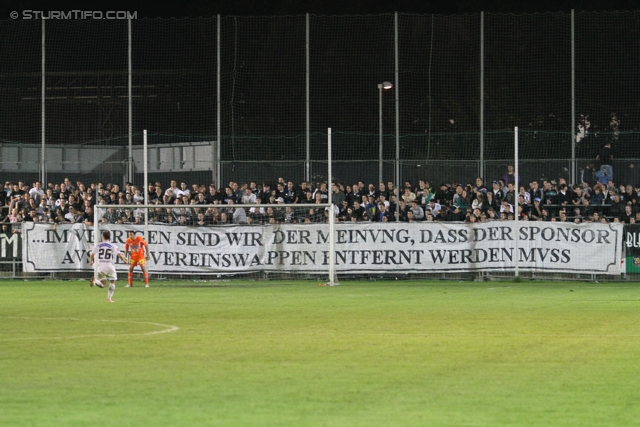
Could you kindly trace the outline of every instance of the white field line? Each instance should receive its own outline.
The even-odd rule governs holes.
[[[122,323],[143,324],[156,326],[164,328],[164,329],[156,331],[135,333],[111,334],[97,334],[87,335],[65,336],[30,337],[10,338],[0,338],[0,341],[36,340],[75,339],[82,338],[105,337],[138,336],[154,335],[178,331],[179,327],[175,326],[151,322],[132,321],[124,320],[115,320],[91,319],[91,320],[72,318],[47,318],[25,317],[18,317],[6,316],[3,318],[10,319],[35,320],[79,321],[86,322],[101,322]]]

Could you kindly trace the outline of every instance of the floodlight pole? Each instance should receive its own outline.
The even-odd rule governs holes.
[[[383,182],[383,106],[383,89],[386,90],[391,89],[393,86],[391,82],[385,81],[385,82],[378,84],[379,94],[379,179],[378,183]]]

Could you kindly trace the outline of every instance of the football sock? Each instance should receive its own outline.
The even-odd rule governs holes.
[[[148,284],[149,283],[149,279],[148,272],[143,272],[143,273],[145,284]]]
[[[128,284],[131,285],[132,285],[133,274],[134,273],[130,271],[129,273],[128,271]]]
[[[110,299],[112,298],[115,291],[115,285],[116,284],[112,283],[109,285],[108,294],[108,299]]]

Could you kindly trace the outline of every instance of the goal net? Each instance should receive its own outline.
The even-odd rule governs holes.
[[[324,202],[295,204],[278,201],[274,204],[255,202],[221,204],[217,203],[198,203],[199,195],[192,199],[186,198],[184,203],[179,198],[168,204],[96,205],[94,215],[96,243],[103,230],[110,230],[112,242],[124,249],[128,231],[132,231],[144,237],[149,246],[149,258],[147,265],[151,278],[187,278],[193,280],[215,280],[236,278],[261,279],[315,280],[323,284],[335,284],[330,275],[332,234],[331,204]]]

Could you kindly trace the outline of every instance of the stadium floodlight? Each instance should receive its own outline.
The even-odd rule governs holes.
[[[379,182],[383,182],[383,119],[382,96],[383,90],[390,90],[393,86],[392,82],[385,81],[385,82],[378,84],[379,94]]]

